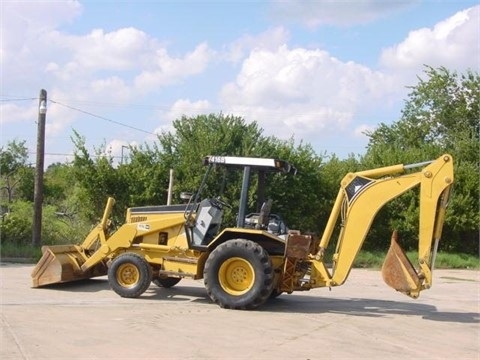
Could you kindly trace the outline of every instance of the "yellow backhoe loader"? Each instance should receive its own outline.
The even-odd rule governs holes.
[[[233,309],[255,309],[269,299],[285,293],[342,285],[347,278],[376,214],[386,203],[413,188],[419,187],[419,217],[418,268],[414,267],[397,242],[397,235],[394,231],[382,271],[385,282],[394,289],[414,298],[423,290],[431,287],[434,262],[454,178],[452,156],[445,154],[435,160],[411,165],[396,165],[347,174],[341,181],[340,188],[324,231],[321,238],[289,229],[278,215],[270,214],[271,201],[266,201],[258,213],[246,214],[251,176],[258,173],[258,189],[264,188],[263,182],[269,172],[288,174],[296,173],[295,167],[288,162],[276,159],[243,157],[209,156],[204,159],[207,170],[199,189],[186,204],[128,208],[126,215],[126,222],[113,233],[108,230],[109,218],[115,201],[109,198],[101,221],[80,245],[44,246],[42,257],[32,272],[33,287],[107,275],[110,286],[119,296],[132,298],[141,296],[152,282],[161,287],[174,287],[182,278],[203,279],[208,296],[221,307]],[[202,197],[209,175],[223,168],[244,171],[235,227],[222,227],[223,213],[229,205],[219,197]],[[334,230],[340,228],[332,258],[326,255]]]

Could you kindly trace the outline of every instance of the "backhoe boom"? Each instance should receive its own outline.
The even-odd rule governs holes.
[[[387,203],[416,186],[420,186],[419,245],[418,243],[420,272],[415,271],[396,241],[396,234],[392,243],[393,250],[389,251],[383,271],[386,283],[412,297],[417,297],[420,291],[431,286],[433,263],[444,220],[444,216],[453,181],[453,164],[452,157],[446,153],[435,161],[412,165],[400,165],[348,174],[344,177],[325,230],[319,244],[319,250],[314,258],[312,281],[320,286],[334,286],[343,284],[347,278],[356,257],[359,252],[376,214]],[[324,262],[323,256],[332,236],[334,229],[340,218],[340,232],[333,258],[331,273],[322,265],[314,262]],[[394,176],[414,167],[427,165],[419,172]]]

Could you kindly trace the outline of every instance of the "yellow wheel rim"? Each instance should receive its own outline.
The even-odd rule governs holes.
[[[124,287],[131,287],[138,283],[140,278],[140,274],[137,268],[137,267],[130,263],[126,263],[128,264],[123,264],[119,266],[116,273],[116,277],[118,284]]]
[[[255,273],[251,264],[243,258],[234,257],[225,261],[221,266],[219,270],[219,282],[224,291],[231,295],[235,295],[236,296],[241,295],[249,291],[253,287],[255,279]]]

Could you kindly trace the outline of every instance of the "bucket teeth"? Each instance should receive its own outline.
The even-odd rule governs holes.
[[[417,273],[409,259],[407,257],[404,251],[398,243],[398,236],[397,231],[394,231],[392,235],[390,247],[388,251],[382,267],[382,275],[386,284],[396,290],[414,298],[418,297],[419,292],[421,288],[421,281]]]

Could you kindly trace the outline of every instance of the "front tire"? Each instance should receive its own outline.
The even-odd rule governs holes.
[[[110,285],[115,292],[122,297],[129,298],[134,298],[138,297],[145,292],[148,288],[152,279],[152,269],[146,260],[140,256],[134,253],[124,253],[114,259],[108,271],[108,280]]]
[[[271,261],[267,252],[258,244],[252,241],[241,239],[230,240],[220,245],[211,253],[206,262],[204,272],[204,281],[207,293],[212,300],[223,308],[248,310],[256,308],[264,303],[269,297],[273,288],[273,270]]]

